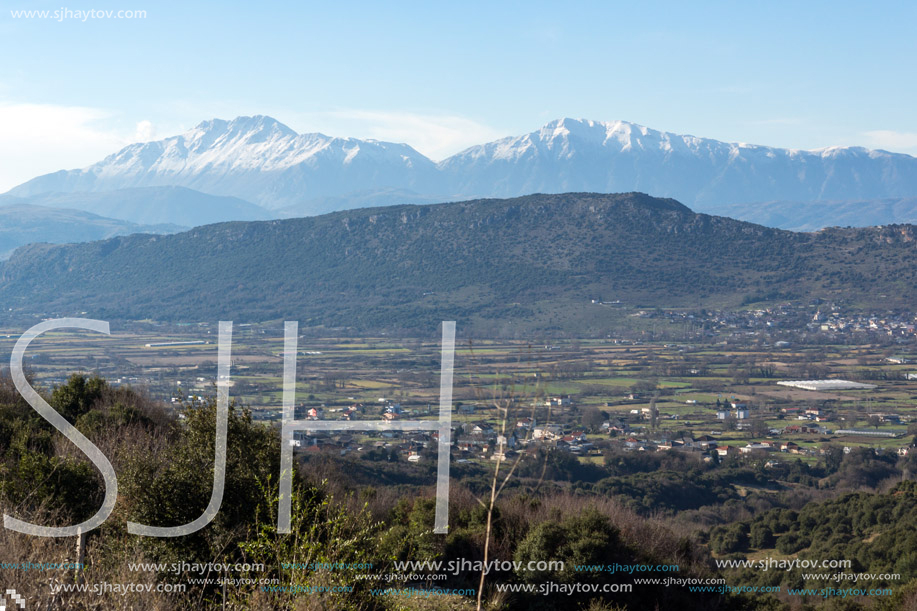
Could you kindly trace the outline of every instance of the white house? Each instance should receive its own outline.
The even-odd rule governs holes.
[[[541,439],[548,440],[553,439],[561,435],[562,430],[560,426],[555,424],[547,425],[533,428],[533,437],[536,439]]]

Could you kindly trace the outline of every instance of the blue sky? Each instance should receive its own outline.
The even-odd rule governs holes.
[[[141,0],[4,1],[0,14],[0,184],[0,192],[40,173],[86,165],[130,142],[173,135],[208,118],[268,113],[297,130],[406,142],[436,160],[481,141],[533,131],[547,121],[564,116],[602,120],[626,120],[663,130],[732,141],[796,148],[853,145],[917,154],[917,36],[917,3],[770,2],[766,3],[704,3],[672,2],[620,3],[470,2],[194,3]],[[61,10],[146,10],[145,19],[14,19],[11,10]]]

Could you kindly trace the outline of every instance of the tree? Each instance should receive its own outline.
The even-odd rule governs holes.
[[[755,522],[752,526],[750,532],[750,542],[751,546],[758,549],[769,548],[773,546],[775,542],[775,538],[772,530],[769,526]]]
[[[653,396],[651,400],[650,405],[651,428],[655,430],[657,428],[658,420],[658,409],[656,404],[660,392],[656,391]]]
[[[716,552],[722,554],[746,551],[749,544],[748,525],[744,523],[736,523],[723,528],[718,528],[711,539],[711,548]]]
[[[89,378],[81,374],[72,374],[65,385],[55,388],[52,394],[50,405],[63,415],[69,422],[74,423],[78,417],[88,412],[102,397],[107,385],[105,380],[97,376]]]
[[[777,540],[776,549],[782,554],[788,555],[793,554],[805,548],[809,547],[810,541],[803,535],[792,533],[788,533],[783,535]]]
[[[582,424],[583,426],[593,430],[597,429],[601,426],[605,419],[605,415],[596,407],[591,406],[583,409],[582,418]]]
[[[571,582],[591,577],[588,573],[579,573],[574,570],[576,565],[594,565],[611,564],[616,560],[619,549],[623,547],[618,530],[611,523],[608,517],[601,514],[594,509],[590,509],[579,515],[573,516],[562,522],[546,521],[532,528],[517,547],[514,557],[525,568],[530,561],[564,560],[563,569],[535,571],[523,570],[517,576],[524,581],[530,583],[549,581]]]
[[[839,469],[844,457],[844,453],[841,447],[834,445],[830,445],[824,448],[825,466],[828,473],[834,473]]]
[[[137,450],[125,461],[128,465],[119,472],[119,493],[125,498],[130,520],[154,526],[173,526],[187,523],[199,517],[209,501],[213,484],[217,399],[211,398],[203,402],[183,405],[184,422],[172,426],[171,441],[165,451],[156,456]],[[265,497],[265,485],[275,494],[280,468],[280,441],[277,431],[253,422],[250,411],[237,407],[233,401],[229,407],[227,430],[227,450],[224,495],[220,510],[208,527],[185,537],[151,539],[148,543],[154,555],[164,559],[206,562],[221,554],[223,549],[233,549],[231,543],[244,535],[246,527],[254,522]]]
[[[657,387],[657,382],[654,378],[650,380],[641,380],[637,382],[630,387],[630,392],[634,394],[638,394],[655,391]]]
[[[770,428],[766,420],[759,418],[752,421],[751,426],[751,431],[754,437],[763,437],[769,434]]]

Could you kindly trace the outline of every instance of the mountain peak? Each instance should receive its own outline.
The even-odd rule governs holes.
[[[183,186],[209,194],[236,196],[267,208],[323,211],[363,200],[353,195],[360,192],[412,192],[427,199],[453,200],[460,197],[510,197],[533,193],[640,191],[676,199],[700,209],[735,203],[762,201],[814,201],[911,197],[917,192],[917,158],[851,147],[804,151],[731,143],[651,129],[628,121],[605,122],[567,117],[556,119],[531,132],[472,147],[436,164],[409,146],[373,140],[331,137],[316,133],[300,134],[267,115],[208,120],[185,133],[154,142],[133,144],[88,168],[46,175],[12,189],[12,195],[29,196],[50,192],[97,192],[138,187]]]
[[[632,129],[642,131],[655,131],[640,125],[627,121],[622,120],[608,121],[600,121],[582,118],[563,117],[549,122],[544,125],[542,129],[596,130],[603,130],[607,131]]]
[[[271,134],[283,137],[294,137],[299,134],[284,124],[271,117],[263,115],[254,116],[240,116],[228,121],[221,119],[213,119],[201,122],[190,133],[208,134],[261,135]]]
[[[654,141],[660,140],[672,136],[631,122],[621,120],[609,122],[564,117],[547,123],[537,132],[529,135],[540,140],[549,142],[556,139],[580,141],[599,146],[606,146],[611,142],[617,142],[620,147],[628,148],[634,145],[633,139],[640,141],[639,147],[645,146],[644,140],[648,137]]]

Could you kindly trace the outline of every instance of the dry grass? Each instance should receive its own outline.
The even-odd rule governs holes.
[[[99,561],[106,555],[107,546],[101,536],[88,536],[83,570],[63,569],[42,570],[35,568],[28,570],[7,568],[2,571],[2,589],[13,589],[26,598],[26,609],[42,609],[46,611],[88,609],[134,610],[138,611],[187,608],[187,601],[182,596],[150,592],[117,593],[110,592],[98,594],[90,592],[53,593],[52,588],[67,584],[83,584],[91,588],[99,584],[152,584],[155,589],[155,575],[128,570],[127,560],[145,562],[139,545],[135,545],[132,554],[113,564]],[[76,563],[76,537],[48,538],[22,534],[6,529],[0,529],[0,545],[6,562],[23,564]],[[22,518],[37,524],[50,524],[60,522],[60,516],[39,509]],[[11,510],[4,506],[4,514]]]

